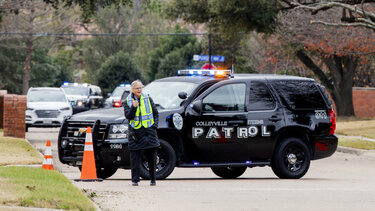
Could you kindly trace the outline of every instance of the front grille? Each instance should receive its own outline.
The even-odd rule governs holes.
[[[95,122],[91,121],[66,121],[66,134],[62,134],[67,138],[71,138],[76,139],[83,143],[84,143],[86,134],[87,133],[83,131],[89,126],[93,129],[92,130],[97,129],[95,126]],[[100,141],[104,140],[107,128],[107,124],[99,124],[99,130],[97,134],[96,140]],[[92,131],[93,134],[95,134],[95,131]]]
[[[60,113],[60,111],[58,110],[37,110],[35,111],[39,119],[40,118],[57,118]]]
[[[64,155],[73,158],[78,158],[82,159],[85,141],[86,134],[85,130],[89,125],[92,129],[92,132],[94,147],[98,144],[96,143],[103,141],[106,135],[108,124],[100,124],[100,121],[71,121],[67,120],[63,125],[60,132],[61,132],[59,139],[62,141],[67,140],[69,144],[69,148],[64,150]]]

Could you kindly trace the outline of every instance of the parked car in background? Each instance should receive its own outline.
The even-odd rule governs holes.
[[[31,88],[28,90],[27,97],[26,122],[26,130],[27,132],[29,127],[60,127],[64,119],[65,118],[72,115],[72,108],[65,94],[63,89],[59,88],[40,87],[36,88]]]
[[[80,84],[82,83],[68,83],[66,82],[60,87],[63,88],[67,96],[67,97],[71,104],[73,109],[73,113],[76,113],[96,108],[102,108],[104,104],[103,101],[102,91],[101,91],[100,87],[86,83]]]
[[[120,86],[118,86],[114,89],[112,93],[108,93],[108,97],[105,102],[105,106],[106,108],[117,107],[121,107],[122,105],[123,99],[127,97],[131,91],[131,85],[129,84],[120,84]]]

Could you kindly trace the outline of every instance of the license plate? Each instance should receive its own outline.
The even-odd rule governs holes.
[[[110,144],[110,148],[113,149],[122,149],[122,144]]]
[[[44,122],[42,123],[47,124],[52,124],[52,120],[46,119],[42,121]]]

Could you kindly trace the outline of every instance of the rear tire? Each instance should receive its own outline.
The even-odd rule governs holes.
[[[157,180],[161,180],[167,178],[173,171],[175,167],[176,163],[176,154],[172,146],[167,142],[159,138],[160,142],[160,146],[157,150],[157,154],[156,171],[155,176]],[[145,156],[142,156],[142,158],[140,170],[140,175],[143,179],[148,180],[150,179],[148,164],[147,160]]]
[[[273,171],[279,178],[284,179],[298,179],[304,176],[307,172],[309,168],[310,164],[310,152],[305,142],[297,138],[286,138],[281,141],[278,145],[272,159],[271,166]]]
[[[225,179],[233,179],[237,178],[243,174],[246,170],[247,167],[211,167],[212,170],[216,175]]]

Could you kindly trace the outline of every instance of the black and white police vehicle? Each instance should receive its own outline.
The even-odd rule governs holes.
[[[124,99],[131,93],[131,85],[129,84],[121,84],[115,88],[112,93],[108,93],[108,97],[105,101],[105,103],[104,107],[106,108],[117,107],[121,107]]]
[[[64,82],[62,86],[61,87],[65,92],[67,97],[70,102],[73,109],[73,113],[76,113],[89,110],[89,109],[102,108],[104,105],[102,93],[101,89],[98,86],[86,83],[74,83]]]
[[[169,176],[176,167],[210,167],[215,174],[223,178],[236,178],[242,175],[248,167],[269,166],[279,178],[298,179],[305,175],[309,168],[310,161],[331,156],[336,151],[338,140],[334,134],[336,122],[331,103],[324,88],[313,79],[290,76],[247,74],[232,74],[226,70],[215,71],[211,70],[179,70],[180,76],[164,78],[152,82],[144,88],[144,93],[149,94],[158,106],[159,116],[158,135],[162,144],[158,151],[157,168],[157,179],[163,179]],[[130,169],[128,142],[128,121],[124,116],[123,108],[112,108],[83,112],[66,119],[59,132],[58,145],[59,158],[62,163],[81,167],[87,125],[93,127],[93,138],[98,177],[107,178],[113,175],[118,168]],[[147,169],[148,163],[144,161],[141,170],[141,176],[145,179],[149,178]]]

